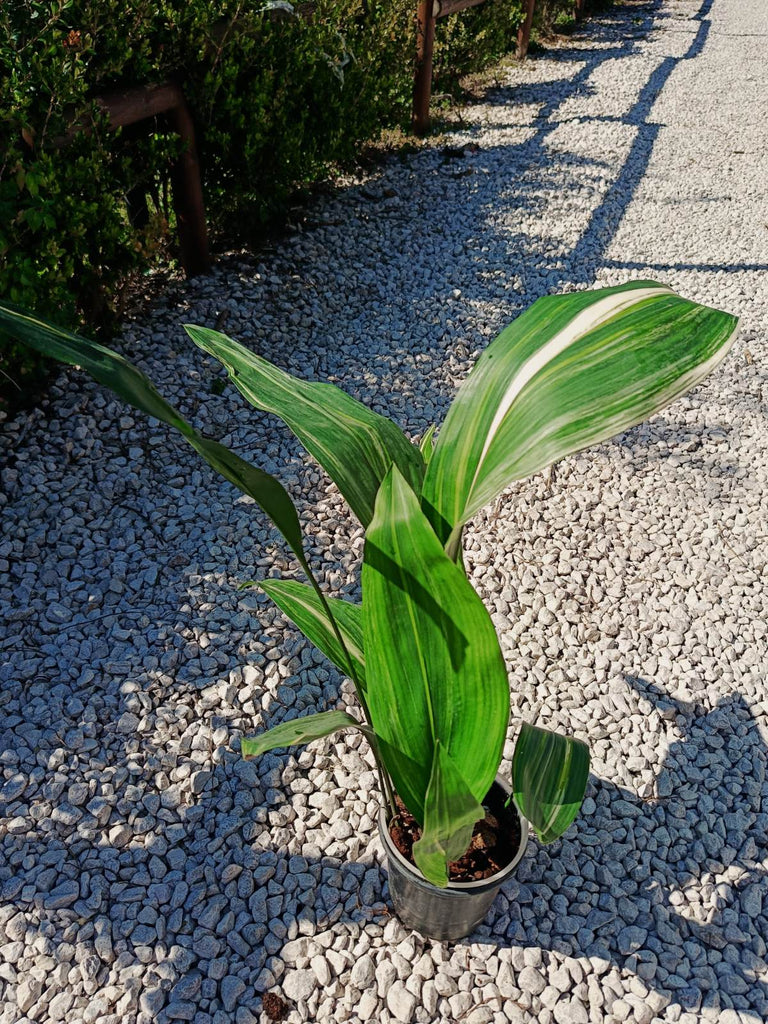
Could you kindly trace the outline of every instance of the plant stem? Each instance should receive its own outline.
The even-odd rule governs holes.
[[[379,784],[382,796],[389,811],[390,818],[394,817],[397,813],[392,784],[379,752],[369,709],[352,659],[330,605],[305,559],[302,565],[312,586],[316,593],[331,624],[335,636],[345,656],[348,672],[353,684],[368,728],[364,731],[372,750],[379,779]]]
[[[462,545],[463,523],[455,527],[452,531],[445,546],[445,551],[448,557],[453,561],[461,565],[462,559]]]

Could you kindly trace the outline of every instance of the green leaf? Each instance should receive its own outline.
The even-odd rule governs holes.
[[[360,723],[343,711],[335,710],[306,716],[279,724],[255,737],[241,739],[241,753],[246,758],[256,757],[268,751],[297,744],[304,744],[331,734],[341,729],[354,728],[367,731]]]
[[[501,757],[509,715],[509,688],[501,651],[490,616],[462,571],[449,559],[419,506],[418,498],[394,466],[383,482],[365,544],[363,571],[363,623],[369,711],[385,763],[401,798],[420,825],[424,825],[425,801],[433,768],[435,745],[438,739],[476,800],[482,800],[493,782]]]
[[[305,558],[298,514],[288,493],[277,479],[247,462],[217,442],[203,437],[167,402],[161,397],[147,377],[123,357],[106,347],[58,327],[28,312],[0,302],[0,338],[15,339],[54,359],[82,368],[100,383],[108,387],[122,399],[141,411],[177,429],[187,441],[213,468],[257,503],[279,529],[305,569],[309,571]]]
[[[483,806],[472,794],[460,772],[438,738],[435,743],[432,769],[424,805],[424,826],[422,836],[413,846],[413,861],[428,881],[441,888],[448,884],[448,865],[462,856],[469,847],[475,823],[484,817],[485,812]]]
[[[524,723],[515,747],[512,766],[514,798],[519,810],[530,822],[542,843],[547,844],[557,839],[566,831],[576,816],[582,804],[589,774],[589,751],[587,745],[581,741]]]
[[[379,486],[391,464],[395,463],[413,488],[420,489],[424,471],[424,461],[419,451],[392,421],[373,412],[334,385],[295,378],[221,333],[207,328],[186,324],[186,331],[196,344],[221,362],[244,397],[258,409],[278,415],[334,481],[356,515],[365,527],[370,523]]]
[[[442,541],[456,549],[456,530],[512,482],[523,479],[571,453],[614,436],[660,410],[707,375],[724,357],[734,338],[738,320],[733,316],[683,299],[664,286],[651,282],[635,282],[624,286],[540,299],[490,344],[459,391],[444,422],[426,472],[421,501]]]
[[[336,636],[326,610],[315,591],[308,585],[297,581],[271,578],[258,584],[275,603],[328,658],[344,673],[350,674],[350,667]],[[341,634],[352,663],[352,669],[361,688],[365,694],[365,662],[363,648],[362,607],[346,600],[328,598],[327,602]]]
[[[425,432],[419,444],[419,448],[426,466],[430,462],[434,449],[434,437],[436,425],[432,424]]]

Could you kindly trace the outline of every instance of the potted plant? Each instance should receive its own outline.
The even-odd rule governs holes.
[[[579,811],[588,776],[589,752],[581,741],[522,722],[508,782],[497,776],[509,723],[510,703],[507,675],[492,621],[463,569],[461,541],[464,524],[509,485],[588,445],[607,439],[664,407],[706,375],[723,358],[735,336],[737,318],[686,300],[654,282],[633,282],[624,286],[541,298],[487,347],[458,393],[436,438],[432,427],[416,447],[396,425],[329,384],[298,380],[215,330],[187,326],[192,341],[222,362],[236,386],[255,407],[279,415],[334,481],[365,529],[361,604],[325,595],[306,560],[296,507],[279,481],[193,429],[137,369],[111,350],[48,324],[31,314],[0,303],[0,334],[23,341],[49,356],[80,366],[135,406],[176,428],[213,467],[257,502],[279,528],[309,582],[271,578],[258,585],[354,683],[360,706],[360,720],[339,709],[287,721],[240,744],[245,757],[309,741],[342,729],[361,729],[374,750],[383,800],[381,831],[388,856],[392,899],[406,923],[436,938],[459,938],[483,919],[496,891],[524,853],[528,821],[542,843],[562,836]]]

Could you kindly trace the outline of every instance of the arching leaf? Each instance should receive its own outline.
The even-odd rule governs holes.
[[[515,748],[512,765],[514,798],[519,810],[530,822],[542,843],[547,844],[559,838],[569,827],[581,807],[589,775],[589,751],[586,744],[576,739],[523,723]]]
[[[735,336],[737,318],[684,299],[664,286],[651,282],[635,282],[619,287],[541,298],[498,336],[482,354],[457,395],[442,427],[423,482],[422,503],[438,534],[454,556],[458,548],[457,535],[462,525],[513,481],[523,479],[574,452],[615,435],[660,410],[707,375],[726,354]]]
[[[331,734],[341,729],[353,728],[368,732],[361,724],[345,712],[336,710],[308,715],[279,724],[254,737],[241,739],[241,752],[245,758],[255,757],[274,749],[300,744],[304,744]]]
[[[186,330],[196,344],[221,362],[244,397],[257,408],[279,416],[333,480],[362,524],[367,527],[372,517],[375,499],[380,485],[391,464],[396,464],[413,488],[420,489],[424,471],[424,461],[419,451],[392,421],[374,412],[332,384],[306,381],[292,376],[225,335],[207,328],[187,325]]]

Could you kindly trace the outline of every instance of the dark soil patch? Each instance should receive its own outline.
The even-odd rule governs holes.
[[[485,817],[475,825],[469,848],[460,859],[449,864],[449,882],[472,882],[486,879],[506,867],[518,851],[521,838],[520,819],[513,804],[505,808],[506,795],[495,783],[483,804],[486,811]],[[421,836],[421,830],[416,821],[398,797],[396,801],[399,814],[389,825],[390,836],[397,849],[410,864],[414,864],[412,852],[413,845]]]
[[[278,996],[274,993],[265,993],[262,998],[262,1006],[264,1011],[270,1020],[274,1022],[279,1022],[284,1020],[290,1012],[290,1007]]]

